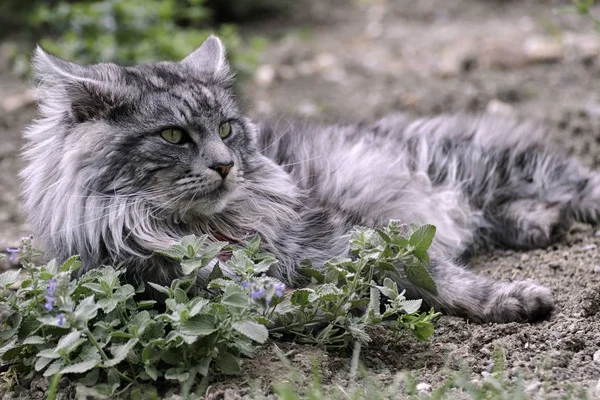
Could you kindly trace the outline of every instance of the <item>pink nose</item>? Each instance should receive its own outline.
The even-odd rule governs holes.
[[[234,165],[233,161],[228,163],[218,163],[209,167],[209,168],[214,170],[224,179],[225,179]]]

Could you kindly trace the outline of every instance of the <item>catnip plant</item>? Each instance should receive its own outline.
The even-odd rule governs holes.
[[[55,393],[60,377],[66,376],[75,384],[77,395],[97,398],[134,397],[144,392],[144,397],[158,397],[159,388],[178,385],[181,395],[205,393],[211,374],[235,374],[240,372],[243,358],[252,356],[269,338],[294,340],[330,348],[340,348],[355,344],[367,344],[370,340],[366,327],[384,323],[396,329],[409,329],[421,340],[427,340],[433,333],[432,321],[438,314],[432,310],[420,314],[421,300],[407,300],[395,282],[401,277],[432,291],[437,290],[429,274],[427,252],[436,231],[432,225],[410,226],[393,221],[381,231],[357,227],[351,234],[349,258],[331,260],[318,270],[307,261],[301,270],[308,285],[299,289],[286,288],[285,284],[265,274],[278,262],[273,255],[261,251],[259,236],[254,237],[243,248],[223,242],[209,243],[206,236],[188,236],[161,254],[179,261],[182,275],[168,286],[147,283],[161,301],[143,299],[140,295],[146,291],[145,285],[136,287],[122,280],[125,268],[117,266],[106,266],[78,274],[82,264],[75,255],[60,265],[54,261],[38,266],[32,260],[39,256],[33,247],[31,238],[23,238],[21,248],[10,254],[19,258],[27,277],[15,289],[10,289],[19,279],[20,271],[8,271],[0,274],[0,302],[5,316],[0,322],[0,360],[13,373],[6,376],[31,376],[39,374],[52,379],[49,392]],[[3,385],[14,384],[8,377]]]

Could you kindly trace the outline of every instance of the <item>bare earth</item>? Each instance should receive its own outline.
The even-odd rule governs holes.
[[[548,127],[548,142],[582,160],[587,166],[600,167],[600,34],[585,17],[562,12],[569,1],[419,0],[328,1],[315,2],[290,20],[258,24],[244,28],[250,33],[266,33],[273,39],[253,79],[241,88],[250,113],[258,118],[296,117],[327,120],[348,119],[373,119],[392,111],[403,111],[413,116],[459,111],[503,113],[537,121]],[[562,241],[547,249],[524,252],[498,250],[475,258],[471,264],[476,271],[502,279],[533,279],[552,289],[558,307],[550,320],[537,324],[505,324],[475,325],[458,318],[440,317],[433,340],[427,344],[380,329],[373,331],[374,342],[360,354],[369,376],[367,383],[387,388],[397,384],[403,388],[402,373],[412,370],[417,382],[436,386],[456,371],[467,371],[471,380],[481,381],[492,371],[494,347],[505,349],[505,379],[512,381],[521,380],[531,398],[580,398],[582,389],[600,400],[600,234],[593,227],[577,225]],[[27,234],[18,206],[18,183],[20,132],[34,113],[32,106],[14,107],[24,95],[24,86],[6,72],[0,74],[0,169],[0,248],[16,245],[20,236]],[[269,344],[256,359],[246,361],[244,376],[217,382],[208,390],[210,399],[272,397],[272,384],[290,378],[290,373]],[[308,380],[314,360],[318,361],[325,387],[349,386],[349,353],[327,353],[316,348],[288,343],[277,343],[297,370],[299,381]]]

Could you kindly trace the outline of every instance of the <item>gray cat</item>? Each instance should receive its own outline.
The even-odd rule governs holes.
[[[392,219],[436,225],[438,231],[431,253],[431,272],[438,285],[437,295],[401,281],[410,296],[422,298],[438,310],[480,322],[533,321],[548,317],[554,307],[550,291],[530,281],[500,282],[465,270],[455,260],[481,246],[496,245],[522,249],[545,247],[574,221],[598,222],[600,209],[600,177],[575,161],[548,151],[541,143],[541,131],[531,125],[493,117],[444,116],[413,121],[394,115],[372,124],[349,125],[264,127],[260,130],[239,110],[231,90],[232,80],[221,41],[213,36],[183,61],[124,67],[109,63],[81,67],[36,49],[34,65],[39,91],[39,118],[26,130],[25,168],[22,172],[26,213],[31,228],[50,258],[64,259],[78,253],[87,269],[108,263],[126,263],[131,279],[167,282],[177,276],[178,266],[153,252],[177,242],[183,235],[207,233],[211,239],[241,243],[256,232],[261,236],[264,249],[275,254],[280,261],[270,274],[292,285],[300,282],[296,269],[303,258],[317,265],[332,257],[348,254],[348,233],[354,225],[377,227]]]

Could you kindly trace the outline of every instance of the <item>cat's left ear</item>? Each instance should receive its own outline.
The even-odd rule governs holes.
[[[191,70],[196,72],[200,75],[217,80],[227,80],[230,76],[230,69],[226,57],[226,50],[220,39],[211,34],[200,47],[180,62]]]

